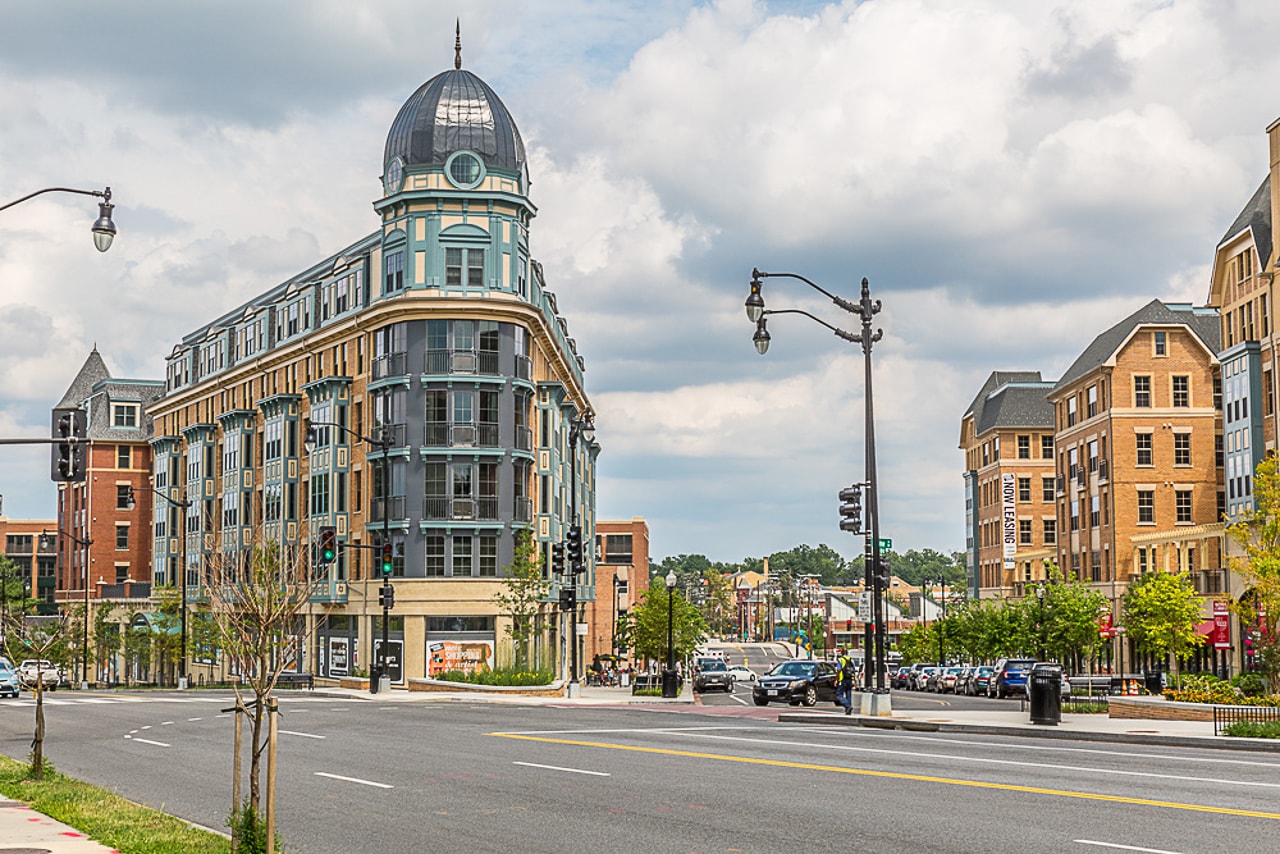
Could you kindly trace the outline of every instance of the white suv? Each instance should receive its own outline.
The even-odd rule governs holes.
[[[19,679],[24,687],[33,688],[39,678],[45,690],[56,690],[60,680],[60,673],[58,668],[51,662],[47,660],[39,660],[30,659],[22,661],[18,669]]]

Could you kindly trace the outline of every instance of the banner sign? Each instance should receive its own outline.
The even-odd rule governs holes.
[[[1007,473],[1002,475],[1002,510],[1003,532],[1003,568],[1012,570],[1015,566],[1014,556],[1017,550],[1016,482],[1016,474]]]
[[[1212,644],[1215,649],[1222,650],[1230,648],[1230,629],[1228,604],[1221,600],[1215,600],[1213,604],[1213,625]]]
[[[494,647],[492,641],[446,641],[444,642],[429,642],[428,647],[428,677],[434,677],[449,671],[477,672],[492,669],[493,664]]]

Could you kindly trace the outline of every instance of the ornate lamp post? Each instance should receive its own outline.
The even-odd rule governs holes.
[[[60,192],[87,195],[102,198],[99,218],[91,225],[95,247],[101,252],[106,252],[111,246],[117,230],[111,216],[114,206],[111,202],[111,187],[106,187],[102,192],[60,187],[52,187],[40,190],[0,206],[0,211],[10,208],[37,196],[52,192]]]
[[[868,628],[866,646],[869,651],[874,640],[875,664],[875,684],[871,713],[877,715],[891,715],[890,693],[885,684],[885,634],[883,597],[886,565],[882,567],[880,548],[872,375],[872,345],[882,338],[882,330],[872,330],[872,319],[881,309],[880,301],[870,299],[868,279],[862,278],[860,300],[854,302],[835,295],[805,277],[792,273],[769,273],[753,269],[749,295],[745,303],[746,315],[757,326],[752,341],[761,356],[767,352],[771,338],[767,328],[767,316],[781,314],[801,314],[822,325],[843,340],[860,344],[864,355],[865,391],[865,469],[867,490],[866,515],[865,589],[872,592],[874,636]],[[766,310],[762,294],[763,279],[772,277],[797,279],[827,297],[833,304],[861,319],[861,332],[856,334],[842,330],[805,311],[796,309]],[[867,690],[871,690],[871,669],[866,667]]]
[[[670,570],[665,579],[668,594],[667,661],[662,680],[662,697],[670,699],[678,696],[678,687],[675,668],[674,651],[673,616],[673,609],[674,591],[677,581],[677,577],[674,570]]]

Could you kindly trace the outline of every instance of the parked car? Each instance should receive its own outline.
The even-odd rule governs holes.
[[[937,693],[956,693],[956,686],[958,678],[964,668],[960,666],[954,666],[943,669],[939,674]]]
[[[891,689],[905,689],[910,687],[910,675],[913,669],[909,667],[901,667],[892,673],[890,685]]]
[[[48,660],[39,660],[29,659],[23,661],[20,665],[17,672],[21,683],[24,687],[34,688],[38,679],[46,690],[56,690],[60,680],[59,669]]]
[[[728,669],[736,682],[756,683],[759,674],[757,674],[744,665],[730,665]]]
[[[974,668],[966,684],[966,688],[965,693],[969,696],[986,696],[988,689],[990,678],[994,668],[988,665],[982,665]]]
[[[814,706],[820,699],[834,702],[838,670],[833,662],[802,659],[794,659],[780,663],[760,678],[752,690],[753,702],[758,706],[764,706],[773,701],[785,701],[792,705]]]
[[[21,685],[18,673],[7,664],[0,664],[0,695],[18,698]]]
[[[734,678],[724,660],[714,659],[703,659],[696,669],[693,681],[693,690],[700,693],[713,689],[722,690],[729,694],[734,688]]]
[[[1027,694],[1027,679],[1031,668],[1036,663],[1034,659],[1018,658],[1003,658],[996,661],[988,686],[988,697],[1001,698],[1014,694]]]
[[[975,669],[973,666],[965,666],[961,668],[960,672],[957,676],[953,692],[958,695],[966,693],[968,683]]]
[[[919,691],[924,691],[928,690],[928,684],[930,679],[938,670],[937,666],[928,665],[915,672],[913,689]]]

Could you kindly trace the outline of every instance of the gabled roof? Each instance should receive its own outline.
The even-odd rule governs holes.
[[[993,371],[968,407],[962,420],[972,416],[974,423],[974,436],[980,435],[993,427],[1051,427],[1053,423],[1053,412],[1045,397],[1053,384],[1049,381],[1043,381],[1039,371]]]
[[[95,386],[100,382],[111,377],[110,373],[95,345],[77,375],[56,407],[80,407],[91,395]]]
[[[1185,326],[1199,339],[1209,352],[1216,354],[1220,348],[1221,332],[1218,312],[1214,309],[1193,307],[1189,304],[1164,303],[1159,300],[1153,300],[1109,329],[1098,335],[1067,370],[1053,388],[1055,393],[1109,361],[1139,326]]]
[[[1258,270],[1265,270],[1269,265],[1272,251],[1270,174],[1269,173],[1218,244],[1220,246],[1234,239],[1247,229],[1251,232],[1258,258]]]

